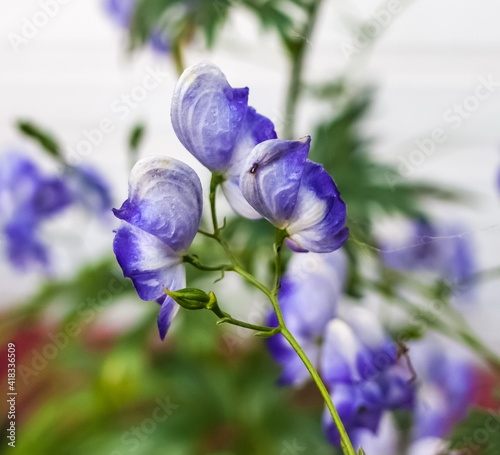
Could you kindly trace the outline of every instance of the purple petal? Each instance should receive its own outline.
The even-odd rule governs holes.
[[[42,179],[39,184],[33,197],[29,202],[29,207],[33,212],[34,216],[40,219],[51,216],[63,210],[73,202],[73,195],[64,181],[59,178],[50,178],[48,179]]]
[[[357,369],[360,376],[364,380],[376,378],[380,372],[386,370],[397,361],[397,349],[395,343],[385,334],[381,325],[376,316],[370,311],[361,307],[351,307],[346,313],[344,318],[355,334],[358,340],[363,347],[362,354],[358,356],[357,363]]]
[[[398,442],[399,437],[398,430],[395,425],[393,420],[391,414],[386,412],[382,417],[379,428],[376,434],[367,429],[359,429],[351,439],[356,448],[362,447],[367,454],[374,455],[399,455]],[[433,452],[429,452],[424,455],[428,455]]]
[[[121,226],[116,232],[113,247],[118,262],[123,271],[125,277],[131,278],[140,298],[144,300],[151,300],[164,299],[164,292],[165,288],[176,290],[184,283],[184,267],[182,263],[182,258],[158,238],[124,221]]]
[[[171,297],[167,296],[163,302],[160,311],[157,322],[158,327],[161,340],[164,340],[165,337],[173,319],[179,310],[179,306]],[[181,286],[178,288],[182,288],[185,286]]]
[[[387,409],[410,409],[414,407],[416,389],[415,382],[411,380],[410,374],[407,368],[403,368],[399,365],[395,365],[386,372],[377,378],[377,382],[382,390],[383,400]]]
[[[201,184],[197,175],[189,166],[173,158],[147,157],[137,162],[131,172],[129,182],[129,196],[120,209],[113,211],[117,217],[155,236],[175,251],[179,252],[188,248],[197,232],[202,212],[202,193]]]
[[[21,205],[31,204],[41,183],[43,178],[38,168],[32,160],[20,153],[13,152],[9,152],[2,155],[0,159],[0,218],[8,221]]]
[[[360,429],[367,429],[374,433],[378,430],[383,411],[380,399],[380,392],[376,384],[370,383],[364,383],[360,385],[336,384],[333,388],[331,395],[332,400],[340,416],[348,434],[353,435]],[[340,436],[329,413],[325,410],[323,421],[328,438],[331,443],[338,446],[340,443]]]
[[[227,199],[234,210],[239,214],[247,218],[254,219],[262,217],[255,209],[253,209],[243,196],[239,184],[240,176],[245,160],[255,146],[260,143],[267,140],[276,138],[276,134],[273,123],[267,118],[257,113],[252,107],[248,107],[244,122],[236,139],[232,157],[226,176],[226,181],[222,184],[222,188]]]
[[[24,271],[30,267],[37,264],[45,268],[49,266],[48,253],[46,247],[39,240],[36,231],[37,227],[36,223],[31,220],[24,219],[20,216],[15,218],[4,226],[4,231],[6,238],[7,255],[12,265],[18,269]]]
[[[298,141],[288,141],[276,139],[266,141],[257,145],[246,159],[240,178],[240,187],[245,198],[255,210],[277,227],[283,229],[288,226],[288,222],[294,211],[296,204],[305,164],[309,150],[310,138],[306,137]]]
[[[216,65],[208,62],[202,62],[186,69],[179,79],[174,91],[171,108],[171,119],[174,130],[181,143],[205,166],[212,171],[221,172],[226,170],[231,160],[235,143],[247,111],[248,88],[233,89],[228,83],[224,75]]]
[[[415,439],[430,437],[442,438],[447,436],[452,427],[454,422],[450,417],[447,411],[447,403],[443,395],[435,386],[428,385],[420,388],[419,392],[419,396],[414,416],[413,435]]]
[[[341,247],[348,238],[348,230],[344,227],[346,219],[346,207],[340,196],[340,194],[331,177],[319,164],[307,161],[305,166],[295,208],[287,229],[294,249],[324,253],[333,251]]]
[[[294,335],[300,335],[315,339],[322,336],[328,321],[336,315],[338,300],[342,290],[345,267],[343,254],[334,253],[324,255],[309,253],[294,255],[288,265],[287,270],[282,280],[279,299],[285,321]],[[309,302],[305,306],[304,302]]]
[[[241,189],[239,183],[239,178],[234,178],[228,177],[221,185],[223,192],[227,200],[235,212],[241,216],[250,219],[258,219],[262,217],[247,201],[242,194]]]
[[[247,109],[245,117],[238,135],[234,144],[234,149],[228,171],[228,174],[237,178],[241,175],[245,161],[255,146],[262,142],[272,139],[276,139],[277,136],[275,131],[273,122],[266,117],[257,113],[255,109],[249,106]]]
[[[370,381],[366,381],[356,386],[358,392],[356,404],[356,410],[355,427],[366,428],[376,433],[382,416],[383,409],[385,405],[383,401],[381,391],[378,384]]]
[[[325,381],[331,384],[339,383],[351,383],[361,379],[358,373],[357,368],[358,357],[363,354],[362,347],[350,326],[340,319],[336,318],[331,321],[327,325],[321,359],[322,372]]]
[[[129,26],[130,22],[137,0],[105,0],[104,5],[105,8],[108,13],[118,25],[125,28]]]
[[[352,423],[355,417],[356,409],[356,398],[357,394],[355,389],[352,385],[338,384],[331,393],[331,397],[334,404],[348,434],[352,431]],[[326,435],[330,443],[336,446],[340,446],[340,435],[334,423],[329,411],[326,408],[323,414],[323,423]]]
[[[153,50],[160,54],[166,54],[170,52],[171,46],[170,41],[163,30],[158,29],[154,29],[151,34],[150,39],[150,43]]]

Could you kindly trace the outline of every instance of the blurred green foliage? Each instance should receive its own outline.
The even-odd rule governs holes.
[[[56,159],[62,159],[61,149],[57,141],[52,134],[44,130],[33,121],[23,120],[19,120],[16,124],[18,131],[25,136],[35,141],[40,147],[43,150]]]
[[[293,8],[303,8],[308,3],[298,0],[192,0],[188,2],[181,0],[140,0],[137,4],[131,28],[130,42],[132,50],[145,44],[154,30],[160,30],[168,37],[175,47],[190,41],[197,32],[204,37],[207,47],[210,48],[215,44],[218,33],[229,17],[232,9],[242,7],[250,11],[259,21],[265,29],[276,31],[284,39],[288,37],[293,22],[290,13]]]
[[[464,451],[464,453],[487,455],[496,455],[500,453],[500,417],[498,414],[498,409],[489,411],[488,410],[472,409],[466,419],[456,426],[450,438],[450,448],[453,450]]]

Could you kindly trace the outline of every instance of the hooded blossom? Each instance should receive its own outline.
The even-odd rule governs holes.
[[[183,263],[183,256],[195,237],[200,222],[202,211],[202,189],[198,176],[189,166],[175,159],[159,157],[147,157],[137,162],[130,174],[128,198],[119,209],[112,210],[116,217],[123,221],[116,232],[113,247],[116,256],[125,276],[131,279],[140,298],[144,300],[156,300],[161,306],[158,322],[160,336],[163,340],[173,319],[179,307],[171,297],[165,294],[165,288],[174,291],[185,287],[185,269]]]

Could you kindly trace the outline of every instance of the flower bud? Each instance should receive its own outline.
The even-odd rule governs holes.
[[[177,291],[171,291],[165,288],[165,293],[177,302],[181,306],[187,309],[193,310],[204,309],[211,309],[218,304],[215,294],[211,291],[208,293],[196,288],[185,288]]]

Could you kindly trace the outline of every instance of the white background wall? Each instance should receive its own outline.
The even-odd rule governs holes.
[[[368,19],[387,7],[372,0],[325,2],[317,32],[311,39],[311,57],[307,67],[308,78],[316,81],[349,69],[353,78],[379,86],[376,105],[366,126],[367,134],[377,138],[376,151],[381,157],[398,163],[416,149],[415,140],[429,138],[434,128],[441,127],[449,138],[411,174],[410,178],[425,178],[473,192],[477,197],[469,207],[431,207],[436,216],[444,220],[457,220],[469,226],[465,234],[477,245],[478,262],[483,269],[500,265],[500,200],[496,183],[500,160],[500,3],[494,0],[422,0],[411,2],[382,29],[376,45],[350,59],[345,58],[341,46],[353,38],[345,24],[360,17]],[[114,187],[117,204],[125,199],[128,164],[125,159],[126,131],[138,120],[144,120],[149,127],[142,153],[180,156],[199,171],[204,172],[192,157],[187,156],[176,139],[169,121],[169,104],[176,77],[167,57],[156,56],[147,51],[129,58],[125,53],[123,35],[105,15],[99,0],[70,0],[31,38],[16,48],[12,42],[41,9],[39,0],[3,0],[0,9],[0,149],[19,148],[37,154],[14,130],[13,121],[18,118],[32,118],[58,134],[69,154],[85,139],[85,132],[97,128],[103,119],[108,118],[115,127],[83,160],[95,164],[106,172]],[[231,20],[215,52],[207,55],[195,41],[187,54],[188,64],[207,57],[222,67],[232,86],[251,86],[251,105],[280,125],[285,88],[287,67],[277,42],[258,29],[252,18],[241,12]],[[110,247],[112,235],[108,226],[76,212],[47,229],[46,236],[59,239],[55,254],[60,273],[70,273],[73,264],[97,255]],[[497,282],[482,287],[477,304],[467,314],[475,325],[500,344],[498,328],[500,286]],[[443,117],[449,109],[473,95],[479,79],[491,75],[499,84],[455,130]],[[30,292],[40,278],[35,274],[20,276],[3,264],[0,268],[0,303],[11,304]],[[161,84],[124,116],[118,112],[117,104],[122,94],[128,94],[141,84],[149,67],[162,70]],[[308,134],[317,112],[305,105],[298,126],[298,136]]]

